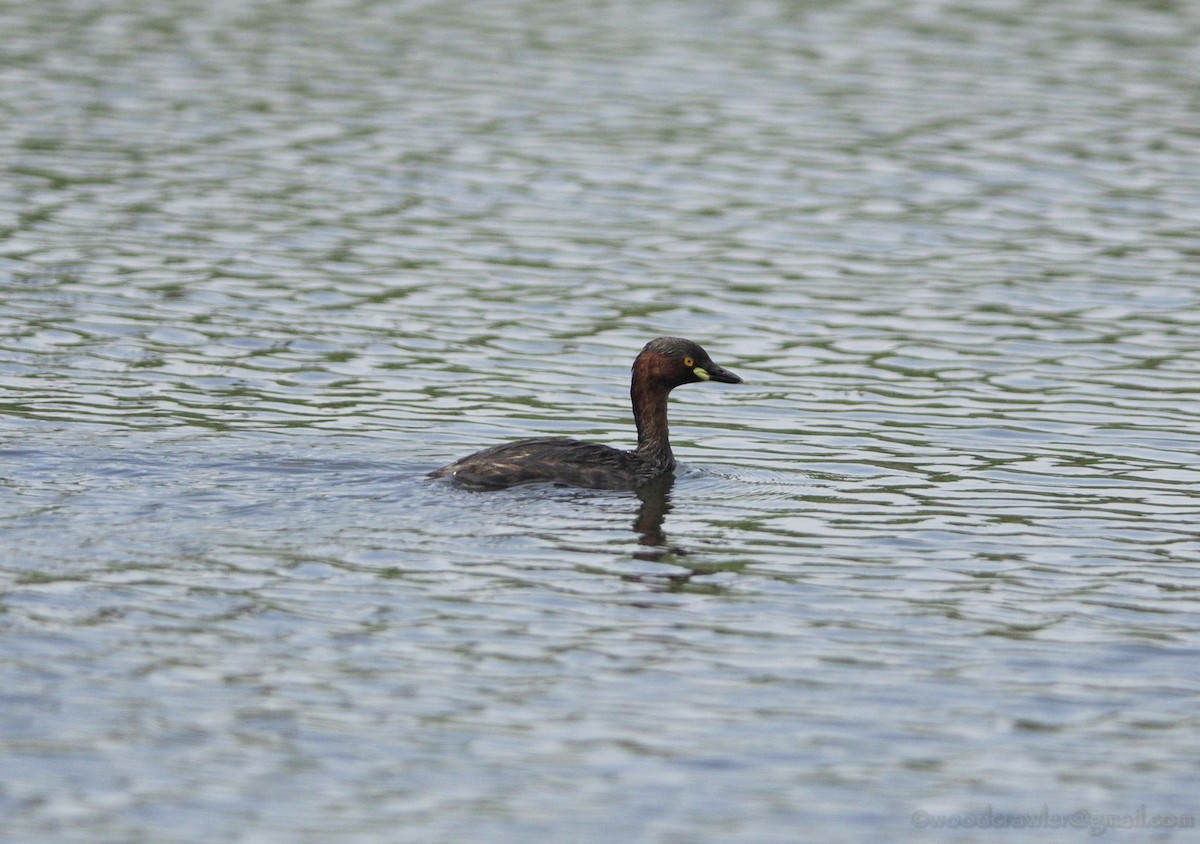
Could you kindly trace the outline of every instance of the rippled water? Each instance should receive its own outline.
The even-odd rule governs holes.
[[[999,825],[1066,823],[1054,836],[1193,840],[1197,812],[1200,630],[1200,274],[1200,6],[1183,2],[520,3],[176,3],[38,3],[0,9],[0,527],[0,838],[16,841],[683,841],[1048,840]],[[503,439],[558,433],[629,445],[628,362],[649,337],[690,336],[750,383],[681,388],[671,402],[679,477],[639,495],[530,487],[485,495],[424,479],[431,467]]]

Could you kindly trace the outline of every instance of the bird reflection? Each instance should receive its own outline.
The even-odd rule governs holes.
[[[641,503],[633,526],[638,535],[638,547],[632,555],[636,560],[665,563],[681,567],[682,572],[667,574],[635,574],[626,576],[627,580],[651,585],[659,590],[673,592],[688,589],[692,578],[705,572],[690,566],[680,558],[688,556],[688,550],[670,543],[663,527],[665,517],[672,510],[671,493],[674,482],[674,475],[668,475],[638,488],[637,493]]]
[[[666,516],[673,508],[671,495],[674,482],[674,475],[668,475],[636,489],[641,503],[633,526],[638,535],[638,546],[632,555],[636,560],[669,564],[683,569],[677,573],[624,575],[625,580],[651,585],[659,591],[674,592],[687,591],[714,594],[727,592],[726,586],[702,581],[693,584],[692,579],[697,576],[711,575],[720,571],[736,572],[744,569],[746,562],[688,562],[689,551],[679,546],[671,544],[663,528]]]
[[[681,548],[669,546],[663,527],[665,518],[672,508],[670,494],[674,481],[674,474],[668,474],[636,489],[641,503],[637,516],[634,522],[634,529],[638,535],[639,548],[632,555],[637,559],[647,561],[660,562],[667,558],[678,556],[686,556],[687,552]]]

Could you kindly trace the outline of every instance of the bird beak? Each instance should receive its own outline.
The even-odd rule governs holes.
[[[730,371],[710,361],[706,366],[702,367],[698,366],[693,369],[693,373],[702,381],[706,381],[710,380],[725,383],[744,383],[742,378]]]

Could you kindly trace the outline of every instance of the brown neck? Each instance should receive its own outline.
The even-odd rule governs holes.
[[[669,469],[674,467],[675,462],[669,442],[667,407],[669,389],[642,372],[635,371],[631,388],[631,396],[638,437],[637,454],[657,466]]]

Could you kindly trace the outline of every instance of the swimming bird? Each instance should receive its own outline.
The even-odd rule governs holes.
[[[740,377],[715,363],[703,348],[691,340],[674,337],[660,337],[647,343],[632,363],[631,396],[638,437],[637,449],[626,451],[595,443],[566,438],[532,438],[490,447],[429,473],[431,477],[448,478],[470,487],[499,488],[538,482],[597,489],[634,489],[672,472],[677,465],[668,439],[667,396],[678,385],[703,382],[744,383]]]

